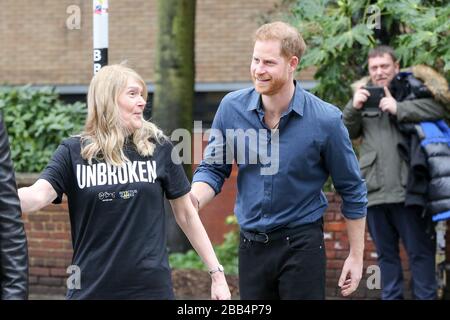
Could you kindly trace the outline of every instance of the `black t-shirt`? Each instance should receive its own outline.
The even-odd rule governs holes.
[[[72,241],[74,251],[72,264],[80,268],[81,289],[68,289],[67,298],[72,299],[173,299],[173,293],[166,247],[166,227],[164,205],[164,196],[171,200],[184,195],[190,191],[190,185],[181,165],[175,165],[171,158],[172,144],[168,142],[156,146],[153,156],[147,157],[140,156],[131,144],[126,146],[124,151],[130,162],[119,167],[96,161],[90,165],[80,155],[80,138],[75,137],[64,140],[56,151],[41,176],[51,184],[58,195],[54,202],[60,204],[63,192],[67,195],[71,225]]]

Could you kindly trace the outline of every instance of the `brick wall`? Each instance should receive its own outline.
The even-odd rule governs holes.
[[[72,253],[70,235],[70,226],[66,198],[61,205],[51,205],[38,212],[23,215],[28,239],[30,262],[30,293],[43,295],[54,294],[62,295],[65,291],[66,280],[68,276],[66,269],[70,264]],[[327,254],[327,297],[339,297],[339,291],[337,284],[343,263],[348,254],[348,240],[345,229],[345,223],[340,212],[341,201],[339,196],[329,192],[328,196],[329,206],[325,216],[325,239]],[[223,241],[223,234],[230,230],[230,226],[225,225],[224,220],[233,210],[235,195],[234,185],[236,181],[235,170],[224,186],[221,194],[201,212],[201,218],[212,241],[217,244]],[[379,298],[380,290],[369,290],[366,285],[369,274],[366,273],[368,265],[376,265],[376,257],[374,245],[366,231],[365,251],[363,276],[358,291],[354,294],[354,298],[363,299]],[[402,247],[401,252],[403,260],[405,276],[407,280],[406,289],[408,289],[410,275],[407,265],[407,258]],[[450,237],[447,237],[447,257],[450,257]],[[406,297],[410,297],[409,292]]]
[[[23,214],[28,243],[29,257],[29,262],[30,266],[29,271],[30,294],[51,295],[57,294],[60,295],[64,294],[66,290],[66,280],[69,275],[66,272],[67,267],[71,264],[72,253],[73,253],[71,241],[70,224],[67,205],[67,200],[65,197],[63,203],[59,205],[51,205],[38,212]]]
[[[92,76],[92,1],[78,0],[51,0],[45,1],[3,0],[0,12],[0,84],[88,84]],[[252,34],[261,22],[261,16],[274,8],[275,0],[197,0],[196,32],[196,82],[222,82],[249,81],[249,67],[252,50]],[[152,83],[157,30],[156,0],[122,0],[124,1],[109,1],[109,63],[116,63],[126,60],[148,81]],[[81,29],[69,30],[66,26],[66,21],[69,16],[66,12],[68,5],[78,5],[81,11]],[[304,72],[306,78],[310,79],[313,73],[309,70]]]

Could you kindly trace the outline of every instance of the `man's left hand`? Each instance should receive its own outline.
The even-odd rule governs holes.
[[[340,278],[338,284],[341,289],[341,294],[344,296],[348,296],[354,292],[358,287],[360,281],[362,277],[363,259],[356,258],[350,255],[345,261]]]
[[[388,88],[385,85],[384,89],[385,93],[385,97],[383,97],[380,101],[379,107],[383,112],[387,112],[393,115],[396,115],[397,111],[397,103],[396,101],[392,96]]]

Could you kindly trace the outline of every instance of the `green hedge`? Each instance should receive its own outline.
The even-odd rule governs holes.
[[[9,136],[12,158],[16,172],[40,172],[45,167],[54,151],[63,139],[80,132],[83,127],[87,111],[84,103],[65,104],[59,100],[58,95],[53,88],[46,88],[38,90],[33,89],[28,86],[22,87],[13,87],[0,90],[0,107]]]

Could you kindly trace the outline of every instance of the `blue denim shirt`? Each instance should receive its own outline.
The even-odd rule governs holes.
[[[205,156],[195,172],[193,182],[205,182],[213,188],[217,195],[220,191],[225,179],[229,177],[232,169],[232,160],[236,161],[238,166],[237,185],[238,189],[235,211],[240,227],[245,230],[267,232],[283,227],[295,227],[302,224],[314,222],[322,217],[327,207],[327,200],[321,189],[330,174],[334,185],[342,199],[342,213],[346,218],[357,219],[366,216],[367,194],[365,183],[360,174],[358,162],[354,153],[347,130],[342,121],[342,114],[339,109],[304,90],[296,83],[295,92],[287,111],[283,113],[277,130],[272,131],[263,122],[264,112],[259,94],[252,88],[232,92],[224,97],[215,116]]]

